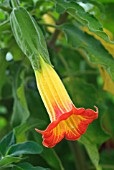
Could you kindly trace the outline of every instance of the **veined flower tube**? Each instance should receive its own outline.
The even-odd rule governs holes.
[[[82,134],[84,134],[88,126],[92,121],[98,117],[98,110],[96,106],[96,112],[90,109],[78,108],[75,107],[68,94],[62,82],[57,74],[51,65],[47,64],[41,57],[40,62],[41,68],[39,72],[39,70],[35,70],[35,74],[38,88],[43,101],[49,115],[51,122],[46,129],[47,130],[41,130],[35,129],[35,130],[43,135],[43,145],[47,147],[53,147],[65,137],[68,140],[75,140],[79,139]]]

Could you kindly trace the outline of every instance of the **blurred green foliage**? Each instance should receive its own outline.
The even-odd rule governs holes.
[[[105,27],[113,37],[114,31],[114,0],[79,0],[20,0],[20,5],[24,7],[34,18],[41,28],[46,40],[50,56],[51,61],[64,83],[76,107],[84,107],[93,109],[94,105],[98,106],[99,110],[99,118],[92,123],[85,134],[77,141],[72,142],[63,140],[52,149],[46,148],[42,146],[42,140],[41,135],[35,132],[34,128],[45,129],[49,123],[49,118],[37,89],[35,79],[34,73],[29,61],[18,46],[11,30],[9,19],[12,8],[10,0],[0,0],[0,140],[0,169],[11,170],[76,170],[89,170],[93,169],[102,170],[114,170],[114,127],[113,123],[114,117],[114,98],[113,94],[108,92],[108,87],[111,86],[111,89],[114,89],[114,85],[109,82],[107,87],[103,91],[104,78],[99,70],[99,67],[105,70],[111,81],[114,81],[114,54],[109,52],[101,42],[94,36],[89,34],[82,29],[84,27],[88,28],[88,30],[109,44],[109,48],[112,48],[114,43],[113,38],[110,40],[108,33],[103,31]],[[60,23],[61,15],[65,16]],[[47,19],[43,18],[46,13]],[[104,81],[108,81],[106,76]],[[53,30],[49,28],[54,28]]]

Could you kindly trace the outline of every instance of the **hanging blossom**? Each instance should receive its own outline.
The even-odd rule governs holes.
[[[50,148],[53,147],[64,138],[68,140],[75,140],[79,139],[82,134],[84,134],[88,126],[92,121],[98,117],[98,111],[97,107],[93,106],[96,108],[96,112],[90,109],[78,108],[75,107],[68,94],[64,86],[59,77],[51,65],[47,64],[41,57],[40,59],[41,69],[35,71],[35,74],[38,88],[43,101],[49,115],[51,123],[48,126],[45,130],[41,130],[35,129],[38,133],[42,134],[43,140],[43,145]]]

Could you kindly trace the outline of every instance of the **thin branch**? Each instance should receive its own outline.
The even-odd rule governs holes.
[[[40,24],[46,27],[52,27],[58,29],[60,27],[58,25],[48,24],[44,23],[40,22],[42,23],[39,22],[39,24]]]
[[[48,45],[50,48],[54,48],[55,47],[55,43],[57,39],[60,32],[60,30],[58,29],[56,29],[53,34],[48,44]],[[68,15],[65,11],[65,13],[61,14],[57,22],[56,21],[56,25],[60,25],[66,22],[66,20]]]

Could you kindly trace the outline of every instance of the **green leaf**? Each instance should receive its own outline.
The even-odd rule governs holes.
[[[18,164],[18,165],[13,167],[12,170],[51,170],[49,168],[45,168],[38,166],[34,166],[29,163],[25,162],[25,163]]]
[[[82,31],[78,29],[76,25],[73,25],[70,24],[62,26],[62,28],[66,35],[68,43],[72,46],[78,50],[80,50],[84,53],[91,63],[98,64],[103,67],[103,68],[107,70],[107,71],[110,75],[113,81],[114,79],[114,61],[112,57],[105,49],[100,43],[100,42],[95,39]]]
[[[49,118],[46,110],[44,105],[42,101],[39,92],[38,94],[38,90],[35,89],[37,88],[35,85],[35,88],[31,88],[30,90],[30,88],[26,89],[26,93],[28,105],[29,109],[32,114],[31,115],[33,119],[34,124],[35,124],[39,123],[39,126],[37,128],[43,129],[46,128],[46,124],[47,126],[49,122]],[[32,83],[35,83],[33,82],[31,82],[31,85],[29,82],[28,86],[31,86]],[[32,119],[30,120],[31,122],[30,124],[32,124]],[[41,125],[42,123],[42,127]]]
[[[19,100],[16,96],[14,99],[13,111],[12,116],[11,123],[13,126],[14,127],[18,126],[20,124],[24,123],[25,119],[26,121],[25,116],[27,114],[23,114],[23,111],[25,113]]]
[[[42,151],[43,150],[41,146],[38,144],[34,142],[30,141],[26,142],[25,142],[17,144],[11,146],[7,152],[7,155],[19,156],[25,154],[40,154]]]
[[[5,16],[3,12],[1,10],[0,13],[0,19],[1,21],[5,19]]]
[[[30,119],[32,118],[28,119],[28,121],[16,127],[14,130],[16,138],[17,143],[18,142],[21,142],[26,140],[26,137],[25,132],[32,130],[31,129],[35,131],[34,129],[37,127],[42,127],[42,125],[46,125],[45,126],[47,125],[46,121],[45,121],[41,119],[32,119],[34,118]]]
[[[90,31],[95,33],[97,35],[104,39],[106,41],[111,42],[108,37],[106,33],[104,31],[103,33],[103,28],[100,22],[92,15],[87,12],[85,12],[85,11],[78,3],[74,2],[69,2],[61,0],[57,0],[56,3],[57,1],[57,12],[64,13],[62,12],[66,11],[80,23],[88,27]]]
[[[89,107],[93,108],[95,104],[96,106],[98,101],[98,93],[94,86],[93,85],[88,83],[82,79],[80,78],[73,77],[69,77],[64,79],[65,86],[67,89],[73,101],[76,106],[78,105],[78,107]]]
[[[15,137],[13,131],[11,132],[5,136],[4,137],[0,142],[0,152],[1,156],[5,156],[6,153],[9,147],[15,143]]]
[[[19,165],[14,165],[11,170],[22,170],[24,169],[18,166]]]
[[[61,53],[57,53],[55,52],[50,55],[52,55],[54,59],[53,60],[54,66],[56,69],[56,70],[62,78],[71,77],[82,76],[84,75],[85,77],[86,71],[88,72],[89,70],[85,70],[86,68],[87,63],[83,59],[79,52],[74,49],[74,50],[70,48],[67,46],[63,46],[61,50]],[[79,65],[83,65],[83,67],[81,66]]]
[[[88,128],[86,133],[82,136],[84,136],[88,138],[88,140],[90,140],[92,144],[93,144],[93,143],[98,145],[99,146],[109,139],[111,137],[110,134],[106,133],[102,128],[100,124],[99,120],[94,121],[90,126],[89,124],[89,128]]]
[[[11,170],[22,170],[24,169],[16,165],[14,165]]]
[[[83,136],[82,136],[80,141],[83,145],[84,143],[84,145],[89,156],[93,164],[96,168],[96,170],[101,170],[103,169],[99,166],[99,162],[100,158],[97,145],[92,143],[86,138]]]
[[[58,156],[54,150],[55,149],[49,149],[45,148],[42,153],[41,155],[45,160],[53,169],[58,170],[59,169],[60,170],[64,170],[64,168],[61,161]]]
[[[24,115],[23,122],[29,117],[30,113],[28,109],[28,108],[25,96],[24,88],[24,84],[23,82],[17,90],[17,96],[20,101],[21,105],[24,110],[24,114],[23,112]],[[26,112],[26,116],[25,114]]]
[[[82,138],[79,139],[79,143],[80,141],[85,147],[90,158],[90,159],[96,168],[98,170],[102,169],[101,168],[99,165],[100,158],[99,154],[98,147],[99,146],[107,140],[109,139],[110,135],[106,133],[102,130],[99,122],[98,121],[94,121],[90,126],[89,124],[89,128],[88,128],[86,133],[80,137]]]
[[[26,99],[24,89],[24,82],[22,82],[20,86],[17,90],[18,91],[14,91],[14,102],[13,111],[11,123],[14,125],[12,126],[18,126],[20,124],[24,123],[27,119],[29,117],[30,113],[28,109],[27,102],[26,104]],[[16,90],[16,86],[15,89],[13,90]]]
[[[23,160],[22,159],[18,157],[7,156],[3,158],[0,160],[0,167],[2,167],[10,165],[11,163],[15,163],[21,161],[19,160]]]
[[[114,127],[112,122],[114,121],[114,116],[113,112],[114,106],[114,102],[110,102],[110,107],[108,107],[108,111],[105,112],[107,113],[103,115],[102,120],[104,129],[108,129],[108,130],[112,136],[112,141],[114,137]]]
[[[114,164],[113,160],[114,156],[114,150],[112,149],[108,149],[108,148],[104,150],[103,150],[100,155],[101,159],[100,162],[101,166],[102,164],[103,170],[113,170],[114,168]]]

